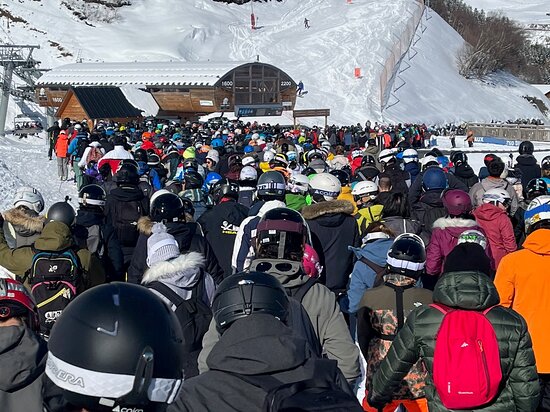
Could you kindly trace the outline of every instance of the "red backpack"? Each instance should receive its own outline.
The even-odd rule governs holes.
[[[430,306],[442,312],[444,317],[436,337],[436,341],[433,364],[433,379],[435,387],[444,406],[448,409],[474,409],[490,402],[495,398],[498,392],[502,378],[499,349],[498,343],[494,329],[485,315],[494,307],[489,308],[482,312],[456,309],[440,304],[431,304]]]

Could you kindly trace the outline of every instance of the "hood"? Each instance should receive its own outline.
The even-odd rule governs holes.
[[[39,215],[32,211],[17,207],[3,212],[3,216],[5,221],[13,225],[15,231],[23,235],[29,236],[33,234],[38,233],[42,230],[46,220],[44,216]]]
[[[357,259],[365,258],[380,266],[385,266],[386,264],[387,255],[388,251],[393,243],[394,239],[389,238],[387,239],[378,239],[371,242],[361,248],[356,248],[348,245],[348,249],[354,253]]]
[[[92,141],[88,146],[90,147],[101,148],[101,143],[98,141]]]
[[[291,329],[284,325],[281,321],[270,315],[260,313],[235,321],[220,338],[219,342],[213,347],[206,361],[209,368],[229,372],[235,372],[243,375],[270,374],[296,368],[304,363],[310,356],[309,346],[305,340],[294,335]]]
[[[494,178],[489,176],[481,180],[481,185],[485,191],[495,188],[500,188],[504,189],[509,183],[504,179],[498,178]]]
[[[0,377],[0,391],[7,392],[13,392],[33,382],[44,370],[47,351],[47,345],[25,326],[11,326],[2,328],[0,335]]]
[[[69,227],[63,223],[59,222],[49,222],[44,227],[39,237],[36,239],[35,244],[36,249],[46,251],[58,251],[67,249],[73,245],[73,241],[71,231]]]
[[[522,154],[524,155],[519,155],[516,159],[516,163],[517,161],[518,165],[525,166],[532,166],[537,164],[537,162],[536,158],[532,155],[526,154]]]
[[[76,225],[80,225],[86,227],[97,225],[103,225],[104,221],[104,216],[102,212],[98,210],[97,212],[95,211],[87,210],[83,209],[79,209],[76,218]]]
[[[500,217],[502,215],[507,216],[506,210],[503,210],[496,206],[491,204],[482,204],[472,212],[477,220],[485,221],[489,222]]]
[[[343,200],[331,200],[313,204],[302,208],[302,214],[305,220],[315,219],[327,215],[333,215],[338,214],[343,215],[341,221],[347,215],[352,215],[354,211],[354,206],[349,201]]]
[[[500,300],[497,290],[490,278],[486,275],[480,272],[450,272],[443,275],[439,280],[435,286],[433,296],[433,301],[437,303],[441,303],[448,306],[472,310],[483,310],[492,306],[499,304]]]
[[[523,248],[529,250],[534,253],[541,255],[550,255],[550,229],[538,229],[528,235],[526,239],[523,244]]]
[[[471,178],[475,176],[475,173],[469,164],[462,164],[455,166],[455,168],[454,175],[463,178]]]
[[[201,253],[195,252],[191,252],[170,260],[156,263],[144,273],[142,284],[146,285],[155,281],[159,281],[178,288],[191,288],[196,284],[201,274],[201,270],[205,265],[205,258]]]
[[[239,226],[243,219],[247,216],[246,209],[243,212],[243,208],[239,208],[237,202],[232,200],[225,202],[219,204],[212,209],[215,211],[217,218],[222,219],[234,225]]]
[[[430,206],[439,208],[443,207],[441,196],[442,190],[438,189],[433,189],[435,190],[429,190],[424,193],[420,198],[420,202],[426,204]]]
[[[190,217],[186,215],[187,222],[169,222],[165,223],[166,228],[168,233],[175,237],[182,236],[190,235],[196,232],[196,223],[192,222]],[[143,216],[139,218],[137,226],[139,232],[146,236],[150,236],[152,233],[152,228],[154,223],[149,216]]]
[[[123,187],[117,187],[110,192],[109,191],[109,196],[113,198],[114,200],[126,202],[133,201],[141,201],[145,196],[140,188],[136,186],[125,186]]]
[[[448,229],[451,233],[456,232],[462,233],[466,228],[473,228],[478,229],[478,225],[476,221],[471,219],[457,218],[445,217],[441,217],[436,220],[433,225],[433,229]]]

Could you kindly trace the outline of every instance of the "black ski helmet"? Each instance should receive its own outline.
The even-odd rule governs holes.
[[[184,174],[184,178],[185,190],[192,189],[201,189],[204,183],[204,180],[202,176],[197,172],[193,170],[189,170]]]
[[[251,271],[253,272],[243,272],[235,274],[222,281],[218,287],[212,303],[212,308],[213,316],[219,332],[222,333],[235,321],[253,314],[260,313],[270,314],[284,322],[287,318],[288,312],[289,299],[285,290],[279,281],[273,276],[266,273]]]
[[[545,180],[541,178],[534,178],[529,181],[527,185],[525,190],[526,196],[526,200],[530,201],[539,196],[548,195],[548,186]]]
[[[421,238],[416,234],[405,233],[398,236],[394,241],[387,254],[387,267],[390,272],[403,275],[417,280],[425,268],[426,256],[425,245]]]
[[[237,184],[224,178],[215,183],[209,192],[215,204],[218,204],[224,197],[228,197],[237,200],[239,196],[239,188]]]
[[[147,153],[145,149],[139,148],[140,149],[136,149],[133,155],[135,160],[139,162],[140,161],[147,162]]]
[[[106,195],[105,191],[101,186],[94,184],[90,184],[83,187],[80,191],[78,200],[80,205],[84,207],[88,207],[103,208],[106,202]]]
[[[138,170],[139,170],[138,166],[128,162],[121,165],[115,175],[113,180],[115,180],[118,185],[126,184],[133,185],[139,185],[139,174]]]
[[[63,223],[70,227],[74,224],[76,216],[75,209],[66,201],[55,203],[49,208],[47,214],[47,219],[49,223],[54,221]]]
[[[450,161],[456,165],[463,164],[467,164],[468,162],[467,154],[461,151],[455,151],[450,154]]]
[[[184,205],[182,199],[177,195],[168,191],[167,193],[163,193],[154,198],[151,203],[150,217],[155,222],[170,222],[177,221],[185,217]]]
[[[264,200],[279,200],[284,201],[286,192],[286,182],[284,176],[280,172],[274,171],[267,171],[260,176],[258,180],[257,189],[257,195],[259,199]]]
[[[527,141],[522,141],[519,146],[519,151],[520,155],[527,154],[532,155],[534,151],[534,147],[533,142],[525,140]]]
[[[367,154],[363,156],[361,162],[361,167],[368,166],[366,165],[371,165],[375,166],[376,164],[376,160],[374,156],[370,154]]]
[[[340,182],[342,186],[343,187],[349,185],[350,181],[350,176],[346,171],[342,170],[333,170],[329,172],[329,173],[337,178]]]
[[[256,244],[256,257],[262,259],[282,259],[301,262],[303,256],[304,246],[307,234],[307,228],[302,217],[298,212],[288,208],[281,207],[272,209],[266,212],[262,217],[257,225]]]
[[[56,321],[49,340],[46,374],[56,386],[62,389],[65,400],[74,406],[91,410],[136,410],[161,411],[177,396],[183,379],[183,334],[177,317],[163,301],[145,287],[126,283],[116,282],[95,287],[77,296],[63,312],[63,316]],[[79,337],[79,345],[68,345],[67,341]]]
[[[132,165],[139,169],[139,166],[136,160],[134,159],[121,159],[118,167],[119,169],[124,165]]]

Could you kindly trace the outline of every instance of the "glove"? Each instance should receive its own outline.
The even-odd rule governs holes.
[[[367,398],[367,401],[369,405],[373,408],[377,409],[378,411],[382,411],[384,407],[386,404],[386,402],[374,400],[372,398],[372,392],[370,392]]]

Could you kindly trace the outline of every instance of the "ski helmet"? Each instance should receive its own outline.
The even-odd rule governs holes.
[[[131,163],[123,163],[119,168],[115,175],[113,180],[115,180],[118,185],[126,184],[133,185],[139,185],[139,170],[138,166]]]
[[[266,273],[252,271],[237,273],[223,280],[218,287],[212,303],[213,316],[219,332],[223,333],[235,321],[254,314],[262,313],[271,315],[284,322],[287,318],[288,313],[289,299],[285,290],[279,281],[273,276]]]
[[[312,197],[314,202],[327,201],[336,199],[339,195],[341,191],[341,184],[339,180],[334,176],[328,173],[320,173],[313,176],[310,181],[310,190],[309,192]]]
[[[288,188],[291,193],[307,194],[309,190],[309,181],[308,177],[302,174],[292,174],[289,180],[288,184]]]
[[[151,198],[150,217],[155,222],[170,222],[179,221],[182,217],[185,222],[184,206],[182,199],[177,195],[171,192],[167,192],[159,195],[152,199]]]
[[[429,168],[434,167],[439,167],[440,165],[436,157],[429,155],[425,155],[420,162],[422,166],[422,171],[428,170]]]
[[[536,198],[530,202],[525,212],[524,217],[526,233],[528,234],[540,228],[550,228],[550,195],[544,195]]]
[[[121,160],[120,161],[117,170],[117,171],[121,169],[123,165],[132,165],[139,169],[139,166],[136,160],[134,159],[123,159]]]
[[[418,152],[414,149],[407,149],[403,151],[403,153],[402,158],[404,163],[418,162]]]
[[[447,178],[445,172],[441,168],[437,167],[430,167],[422,174],[422,186],[425,191],[432,190],[442,190],[446,188],[448,183]]]
[[[61,222],[65,224],[70,227],[74,224],[76,216],[74,208],[66,201],[54,203],[48,210],[47,213],[47,219],[49,223],[54,221]]]
[[[255,185],[257,181],[258,176],[258,172],[257,171],[254,167],[248,166],[244,166],[241,170],[239,174],[239,181],[245,183]]]
[[[350,181],[350,177],[348,173],[346,171],[342,170],[333,170],[329,172],[329,173],[334,176],[339,180],[342,187],[347,186],[349,185]]]
[[[16,280],[9,278],[0,278],[0,320],[5,320],[14,317],[20,317],[24,318],[30,328],[37,332],[40,330],[38,314],[36,305],[32,297],[22,283]]]
[[[499,188],[488,189],[483,195],[482,198],[482,202],[485,204],[493,204],[495,205],[499,203],[507,207],[511,204],[511,196],[506,190]]]
[[[258,180],[257,189],[257,195],[259,199],[264,200],[279,200],[284,201],[285,196],[286,192],[286,182],[284,176],[280,172],[276,171],[267,171],[260,176]]]
[[[263,161],[267,163],[269,163],[275,157],[275,153],[271,150],[265,150],[267,151],[263,152]]]
[[[527,154],[528,154],[532,155],[534,151],[534,147],[533,142],[525,140],[527,141],[522,141],[519,146],[519,151],[520,155]]]
[[[478,230],[470,229],[472,230],[466,230],[460,234],[457,244],[468,243],[476,243],[483,247],[483,249],[486,249],[487,243],[487,238],[483,233]]]
[[[364,156],[364,152],[362,150],[358,149],[354,149],[351,154],[352,159],[359,158],[357,157],[362,157]]]
[[[209,192],[215,204],[217,204],[224,198],[231,198],[237,200],[239,196],[239,188],[237,184],[225,178],[216,182],[212,187]]]
[[[194,189],[201,189],[204,183],[204,180],[202,176],[197,172],[193,170],[189,170],[184,174],[184,178],[185,190]]]
[[[395,151],[391,149],[383,149],[378,155],[379,162],[384,165],[392,161],[395,161]]]
[[[54,384],[63,390],[63,398],[72,405],[91,410],[96,410],[107,405],[109,410],[135,410],[160,411],[177,396],[183,380],[183,336],[180,324],[174,313],[160,298],[144,287],[127,283],[116,282],[94,287],[79,295],[65,309],[52,330],[49,340],[46,374]],[[66,345],[75,335],[81,339],[79,345]]]
[[[447,211],[450,216],[458,216],[462,215],[471,211],[473,207],[471,199],[469,194],[459,189],[451,189],[443,192],[442,197],[442,201],[443,205]]]
[[[379,193],[379,189],[376,183],[369,181],[361,181],[356,183],[353,187],[351,194],[353,195],[355,201],[357,201],[364,197],[368,197],[370,200],[374,200]]]
[[[534,178],[529,181],[525,190],[527,200],[532,200],[537,197],[548,194],[548,186],[545,180],[541,178]]]
[[[541,162],[541,168],[544,170],[550,170],[550,156],[547,156],[543,158]]]
[[[139,162],[140,161],[147,162],[147,154],[146,150],[142,149],[143,148],[139,148],[135,150],[133,155],[135,160]]]
[[[106,200],[106,195],[105,190],[100,186],[95,184],[91,184],[83,187],[80,191],[78,200],[80,205],[87,207],[97,207],[101,208],[105,206]]]
[[[288,208],[275,208],[266,212],[262,217],[257,226],[256,245],[256,257],[263,259],[282,259],[296,261],[301,261],[303,256],[303,250],[307,232],[307,228],[301,215],[297,212]]]
[[[425,268],[426,256],[425,245],[421,238],[417,235],[409,233],[405,233],[398,236],[394,241],[387,254],[387,266],[390,272],[400,274],[417,280]]]
[[[468,160],[467,156],[464,152],[460,151],[455,151],[457,152],[452,152],[450,156],[450,161],[456,165],[463,164],[467,164]]]
[[[363,156],[361,163],[361,167],[369,166],[370,165],[375,166],[376,164],[376,160],[374,156],[370,154],[367,154]]]
[[[185,159],[182,165],[183,168],[185,172],[192,170],[198,172],[199,168],[199,167],[198,163],[196,159],[192,158],[193,159]]]
[[[39,191],[31,187],[25,186],[18,188],[15,194],[13,203],[15,207],[24,206],[31,210],[35,211],[37,213],[41,213],[44,209],[44,199]]]

